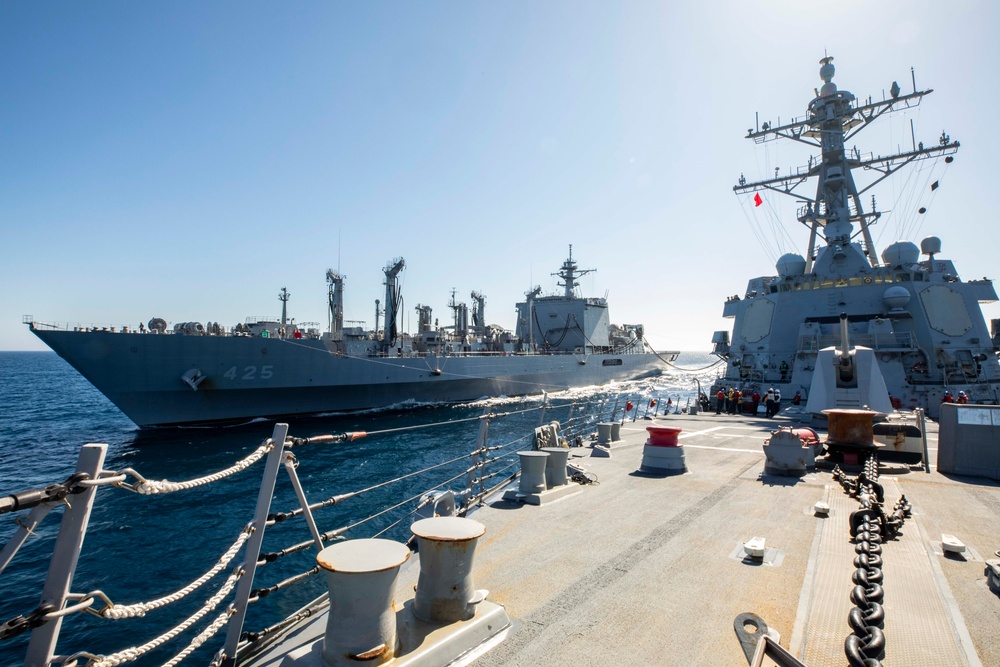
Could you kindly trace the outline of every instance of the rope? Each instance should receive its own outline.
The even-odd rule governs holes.
[[[270,438],[249,455],[229,468],[210,475],[183,482],[172,482],[168,480],[148,480],[131,468],[126,468],[122,472],[133,476],[140,481],[132,485],[122,484],[123,487],[141,495],[152,495],[190,489],[220,480],[246,469],[258,461],[273,448],[273,444]]]
[[[475,417],[471,417],[419,425],[374,431],[367,431],[368,435],[379,435],[404,431],[415,430],[460,423],[483,420],[484,416],[479,416]],[[505,416],[512,413],[504,413],[495,415],[487,415],[484,417],[492,417]],[[524,411],[535,410],[539,408],[530,408]]]
[[[230,617],[235,613],[235,609],[231,607],[222,613],[204,630],[191,641],[188,646],[169,661],[164,663],[164,667],[173,667],[179,663],[191,653],[202,645],[222,628],[226,625]]]
[[[136,647],[131,647],[107,656],[97,656],[88,663],[86,667],[114,667],[136,659],[179,635],[216,607],[231,591],[243,574],[242,568],[237,568],[215,595],[208,600],[204,606],[186,619],[179,625],[151,641]]]
[[[247,526],[237,539],[210,570],[190,584],[170,595],[148,602],[137,603],[129,605],[120,605],[112,604],[96,613],[103,617],[115,620],[145,616],[147,612],[151,611],[182,599],[218,574],[234,558],[253,531],[252,526]]]
[[[706,371],[716,367],[725,362],[725,360],[720,358],[719,360],[714,362],[708,366],[701,368],[691,369],[678,366],[660,356],[659,354],[654,351],[652,352],[662,361],[676,370],[683,372],[688,372],[690,373]]]
[[[593,484],[599,484],[597,476],[591,472],[581,471],[573,474],[570,479],[582,485]]]

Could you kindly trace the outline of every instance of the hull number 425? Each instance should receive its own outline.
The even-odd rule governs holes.
[[[260,379],[261,380],[270,379],[273,375],[273,365],[264,365],[262,366],[246,366],[241,368],[236,366],[230,367],[223,375],[226,379],[234,380],[238,379],[248,381]]]

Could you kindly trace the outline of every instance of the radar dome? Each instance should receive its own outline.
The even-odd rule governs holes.
[[[941,252],[941,242],[940,238],[933,236],[925,238],[921,242],[921,250],[924,254],[931,255],[936,254]]]
[[[920,253],[917,247],[914,243],[907,241],[900,241],[887,246],[882,253],[882,258],[886,265],[894,267],[918,262]]]
[[[883,295],[883,302],[890,311],[900,311],[907,305],[911,298],[907,289],[898,285],[887,288]]]
[[[787,253],[779,258],[776,264],[776,269],[780,277],[789,277],[801,275],[805,272],[806,260],[800,255],[792,253]]]

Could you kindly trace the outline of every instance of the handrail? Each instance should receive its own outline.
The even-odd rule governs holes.
[[[57,660],[75,660],[82,665],[121,664],[194,629],[194,624],[208,621],[209,625],[170,661],[177,663],[213,634],[227,626],[223,665],[249,648],[243,627],[248,606],[274,590],[297,584],[315,574],[315,569],[289,577],[266,589],[253,587],[254,576],[275,557],[270,554],[262,556],[266,528],[294,517],[304,516],[314,539],[285,549],[281,553],[322,547],[324,541],[343,538],[344,533],[399,511],[401,516],[373,531],[380,535],[426,509],[436,498],[430,495],[459,483],[456,512],[464,514],[484,502],[489,496],[518,477],[516,450],[531,447],[532,430],[521,436],[506,435],[498,442],[489,425],[496,420],[537,413],[540,424],[562,417],[563,433],[580,435],[603,417],[612,402],[607,394],[582,401],[545,399],[541,404],[500,412],[492,405],[480,416],[382,430],[297,438],[289,437],[286,424],[277,424],[271,437],[232,467],[186,482],[156,482],[129,468],[118,471],[102,469],[103,460],[87,468],[88,474],[72,477],[63,485],[50,485],[53,490],[24,520],[22,529],[26,536],[67,493],[73,494],[72,509],[90,511],[80,499],[121,490],[146,490],[145,501],[154,503],[163,491],[194,492],[199,487],[248,470],[260,461],[264,467],[253,520],[245,525],[240,537],[214,567],[189,585],[156,600],[117,607],[102,592],[70,593],[69,588],[82,542],[82,532],[73,546],[57,547],[52,570],[60,570],[65,589],[51,604],[28,615],[34,625],[30,660],[43,666]],[[309,502],[295,470],[296,460],[291,451],[307,457],[313,446],[351,442],[360,437],[370,437],[465,424],[479,423],[479,435],[471,452],[316,502]],[[241,549],[243,563],[235,568],[225,589],[236,589],[223,597],[232,600],[223,612],[210,619],[205,614],[224,601],[217,590],[198,614],[152,641],[104,657],[83,651],[69,657],[53,655],[61,620],[83,610],[104,618],[140,616],[174,602],[219,574]],[[337,529],[321,534],[311,513],[361,495],[401,483],[411,485],[411,480],[423,474],[444,479],[428,479],[421,493],[406,492],[404,499],[366,517],[356,518]],[[271,513],[277,477],[284,468],[298,496],[298,507],[285,513]],[[0,555],[0,562],[13,556],[22,541],[12,540]],[[24,492],[17,499],[34,498],[33,492]],[[103,609],[93,609],[97,600],[104,600]],[[31,629],[26,619],[22,630]],[[621,402],[615,399],[613,412]],[[56,487],[67,488],[63,494]]]

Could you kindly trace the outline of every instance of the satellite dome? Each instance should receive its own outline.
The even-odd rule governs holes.
[[[906,288],[897,285],[887,288],[883,295],[883,302],[890,311],[898,311],[903,310],[910,300],[910,294]]]
[[[925,238],[921,242],[921,250],[924,254],[933,255],[941,252],[941,242],[940,238],[933,236]]]
[[[917,247],[914,243],[907,241],[900,241],[887,246],[882,253],[882,258],[886,265],[894,267],[918,262],[920,253]]]
[[[800,255],[793,253],[788,253],[781,256],[776,263],[776,269],[780,277],[785,278],[804,274],[806,263],[805,259]]]

